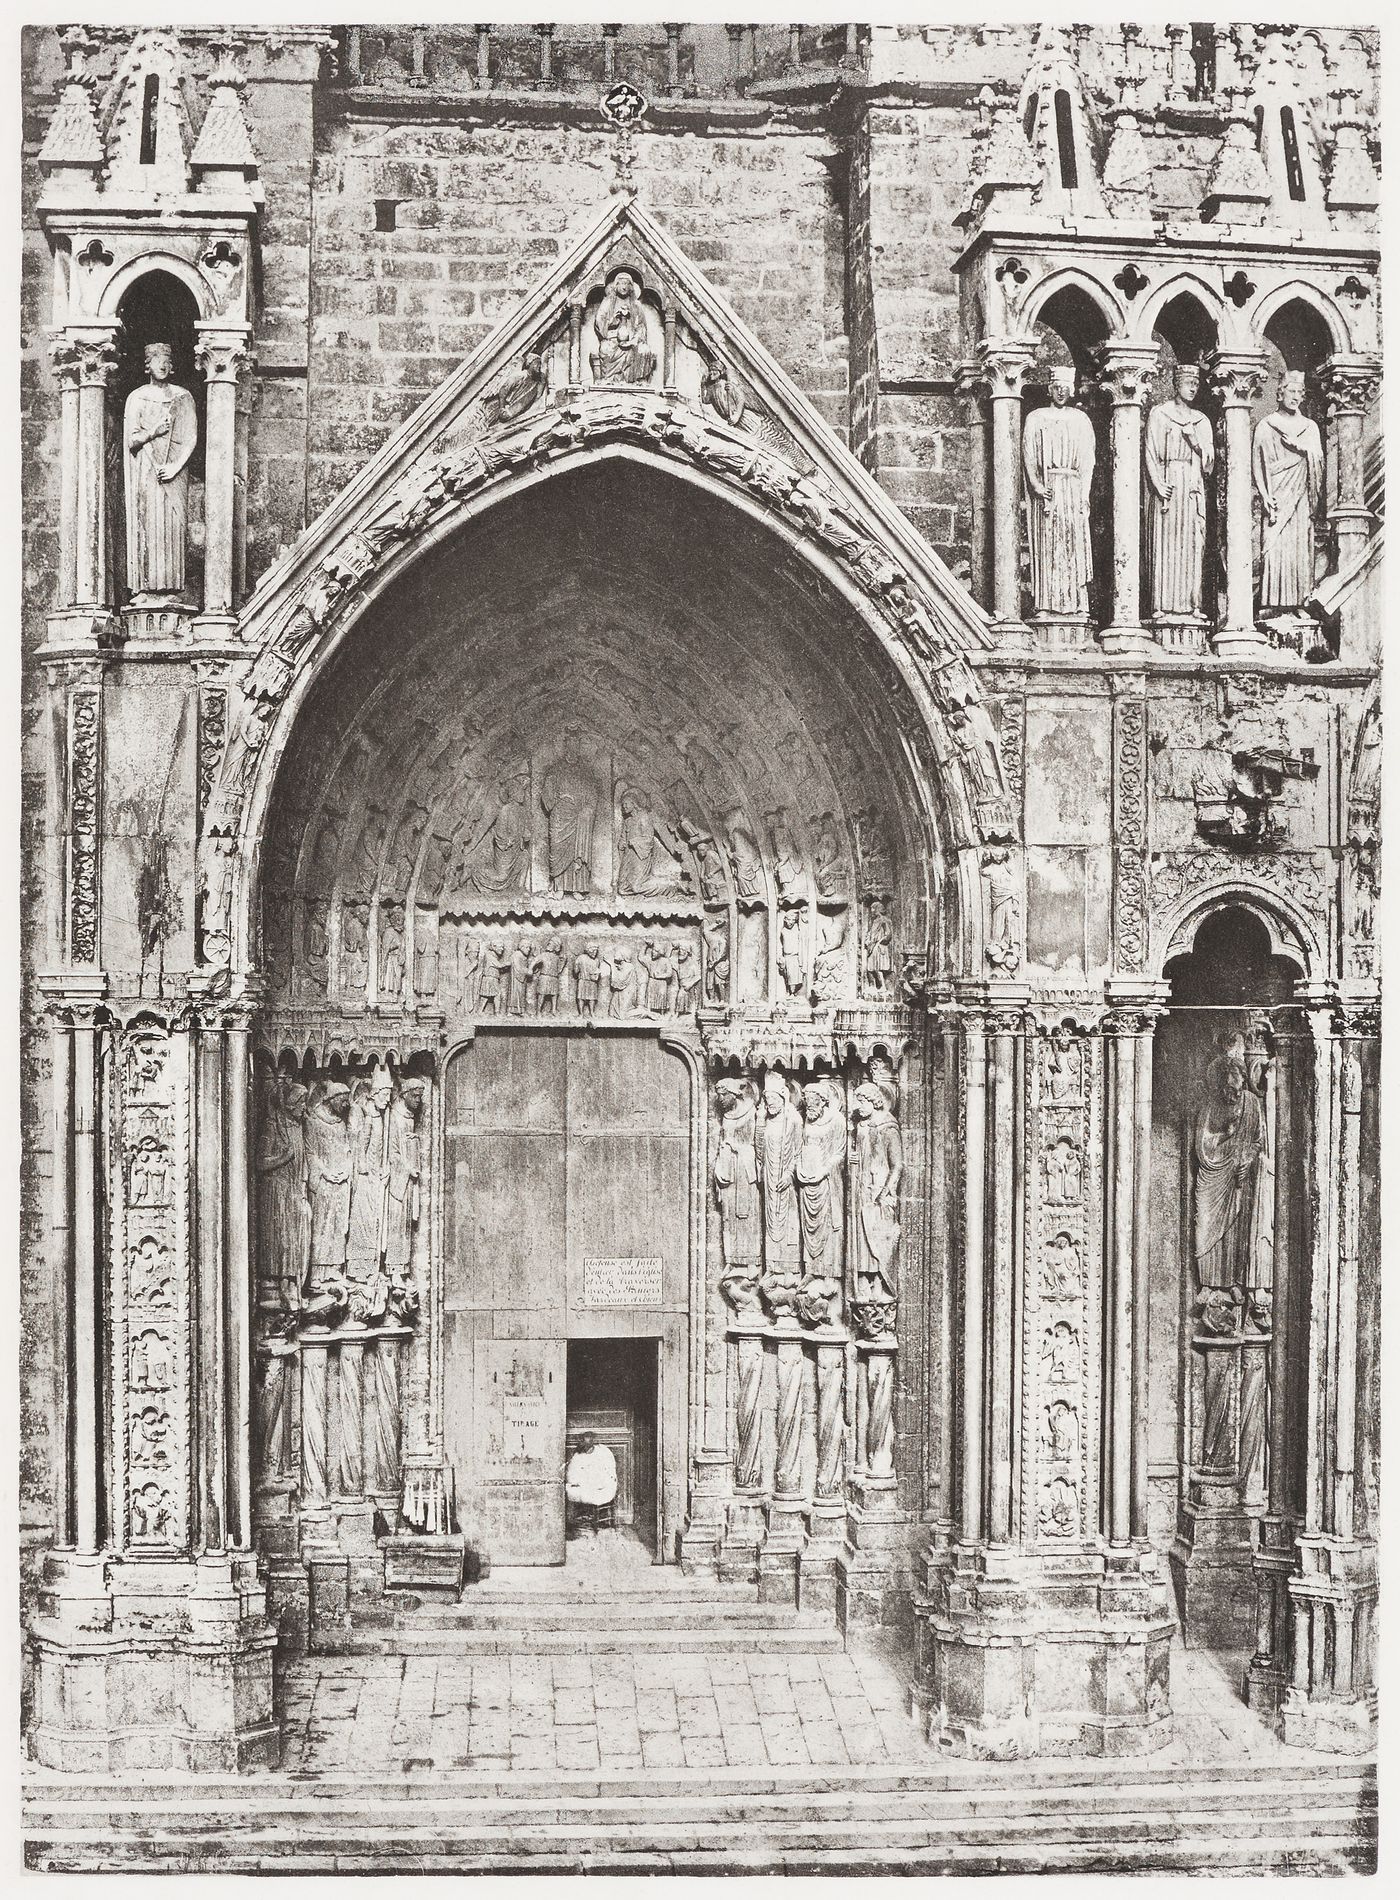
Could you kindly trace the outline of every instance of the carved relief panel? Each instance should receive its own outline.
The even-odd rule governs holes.
[[[178,1549],[187,1542],[189,1498],[189,1206],[188,1197],[189,1111],[188,1044],[153,1024],[120,1031],[109,1047],[109,1100],[111,1107],[111,1346],[115,1410],[113,1455],[114,1517],[131,1549]]]
[[[1026,1103],[1026,1154],[1034,1160],[1026,1181],[1027,1259],[1025,1294],[1027,1348],[1023,1394],[1023,1520],[1027,1534],[1048,1542],[1075,1541],[1088,1535],[1096,1520],[1098,1326],[1101,1309],[1097,1228],[1091,1212],[1097,1204],[1101,1121],[1097,1100],[1098,1041],[1067,1020],[1044,1027],[1034,1040]]]

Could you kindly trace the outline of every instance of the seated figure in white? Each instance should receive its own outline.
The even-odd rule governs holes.
[[[587,1431],[581,1435],[577,1448],[568,1461],[565,1476],[565,1493],[567,1502],[575,1507],[576,1514],[588,1521],[596,1535],[599,1511],[615,1501],[618,1485],[616,1461],[611,1449],[600,1443],[594,1433]]]

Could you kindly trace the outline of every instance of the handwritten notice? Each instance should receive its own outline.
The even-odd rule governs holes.
[[[622,1256],[618,1257],[585,1257],[583,1264],[583,1304],[590,1307],[659,1306],[663,1298],[663,1264],[660,1256]]]
[[[507,1394],[503,1398],[503,1449],[505,1459],[510,1462],[522,1461],[535,1462],[543,1456],[546,1424],[546,1398],[542,1395]]]

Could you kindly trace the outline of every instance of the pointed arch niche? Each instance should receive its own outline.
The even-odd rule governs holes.
[[[1251,905],[1230,901],[1201,920],[1188,951],[1166,963],[1171,1002],[1154,1041],[1149,1396],[1150,1536],[1168,1558],[1186,1645],[1253,1654],[1241,1693],[1276,1703],[1282,1687],[1283,1579],[1260,1561],[1265,1520],[1286,1523],[1300,1511],[1306,1397],[1308,1057],[1298,986],[1305,973],[1281,926]]]

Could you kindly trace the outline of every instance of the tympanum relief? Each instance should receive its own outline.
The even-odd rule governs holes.
[[[489,754],[443,755],[389,808],[390,794],[358,783],[359,753],[347,752],[320,806],[304,816],[301,847],[289,854],[296,895],[271,893],[265,911],[266,957],[275,992],[293,1004],[396,1012],[423,1008],[473,1022],[655,1022],[741,1005],[806,1014],[859,998],[896,1000],[895,851],[882,813],[862,809],[852,824],[835,815],[825,775],[807,763],[795,789],[804,799],[756,809],[736,796],[694,742],[680,762],[704,781],[698,788],[639,721],[626,750],[573,722],[545,725],[538,739],[498,739]]]

